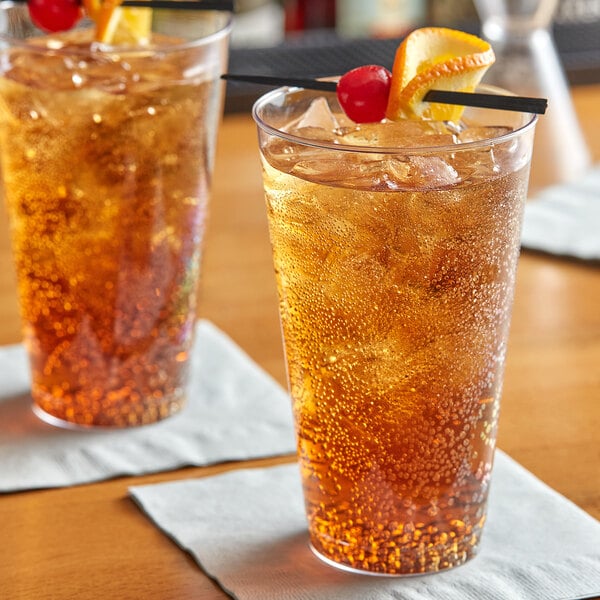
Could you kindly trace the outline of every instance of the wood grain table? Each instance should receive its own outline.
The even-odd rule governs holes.
[[[524,251],[520,261],[500,423],[499,446],[544,481],[598,519],[600,509],[600,266]],[[127,496],[128,486],[209,475],[237,468],[291,461],[290,456],[274,459],[204,468],[191,468],[148,476],[124,478],[76,487],[0,495],[0,599],[28,599],[219,599],[227,596],[203,574],[191,558],[152,525]],[[220,133],[213,189],[212,211],[205,258],[200,313],[225,331],[284,386],[284,372],[277,309],[254,126],[248,115],[226,115]],[[13,343],[21,339],[5,214],[0,213],[0,343]],[[574,101],[595,161],[600,160],[600,85],[574,88]]]

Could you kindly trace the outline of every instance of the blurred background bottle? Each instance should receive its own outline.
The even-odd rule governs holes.
[[[249,48],[272,47],[284,42],[284,10],[281,3],[273,0],[235,0],[234,4],[235,8],[231,38],[231,48]]]
[[[285,0],[283,4],[285,11],[285,28],[287,32],[300,31],[311,29],[331,29],[335,27],[336,17],[336,4],[335,0]]]
[[[343,37],[359,37],[382,38],[401,37],[411,30],[424,24],[426,20],[428,4],[425,0],[337,0],[336,7],[336,32]]]
[[[532,179],[538,187],[572,180],[581,175],[590,164],[590,156],[571,99],[568,83],[560,61],[551,30],[552,21],[557,8],[558,0],[475,0],[474,4],[480,17],[482,34],[492,45],[496,54],[496,62],[485,75],[485,82],[505,88],[519,95],[548,98],[548,109],[546,115],[540,119],[536,132],[536,141],[532,163]],[[543,169],[536,167],[541,163],[545,164]]]

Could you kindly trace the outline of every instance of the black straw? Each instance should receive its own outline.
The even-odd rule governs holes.
[[[131,7],[161,9],[188,10],[207,10],[226,11],[233,12],[234,8],[234,0],[125,0],[118,6]],[[28,0],[12,0],[25,3]]]
[[[478,93],[471,93],[436,90],[430,90],[424,97],[424,101],[431,102],[522,112],[538,114],[544,114],[547,107],[547,99]],[[323,91],[336,92],[337,82],[309,79],[230,74],[225,74],[220,77],[225,80],[238,81],[273,86],[290,86]]]
[[[544,114],[547,108],[547,100],[542,98],[537,98],[513,96],[479,93],[473,93],[449,91],[437,90],[430,90],[424,97],[424,101],[431,102],[504,110],[523,112],[527,113]]]
[[[335,92],[337,88],[337,82],[333,81],[324,81],[311,79],[293,78],[288,78],[264,76],[229,74],[222,74],[221,78],[227,80],[237,81],[260,84],[261,85],[299,87],[316,90],[323,91]]]
[[[131,7],[144,7],[156,9],[191,10],[210,10],[227,11],[232,12],[234,8],[234,0],[124,0],[120,6]]]

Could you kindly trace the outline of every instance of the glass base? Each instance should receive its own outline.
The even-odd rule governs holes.
[[[63,418],[64,411],[59,412],[60,417],[45,409],[34,399],[32,406],[33,413],[41,420],[53,426],[73,430],[92,430],[125,429],[151,425],[176,415],[183,409],[186,400],[184,394],[179,394],[167,400],[163,400],[159,406],[153,406],[139,414],[132,413],[128,415],[119,414],[112,418],[107,415],[89,415],[87,419],[74,417],[73,419]]]
[[[345,562],[339,562],[326,556],[318,550],[312,542],[309,543],[310,548],[314,555],[327,565],[346,572],[363,575],[388,578],[413,577],[432,575],[446,571],[455,569],[469,562],[476,557],[478,550],[477,546],[472,547],[470,552],[462,555],[453,562],[446,561],[441,565],[432,563],[430,564],[420,564],[412,569],[403,571],[401,567],[397,570],[389,571],[385,571],[381,569],[381,565],[372,569],[357,567]]]

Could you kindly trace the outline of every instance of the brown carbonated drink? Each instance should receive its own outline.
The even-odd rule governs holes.
[[[95,49],[89,30],[77,30],[4,46],[0,85],[0,155],[5,200],[8,208],[26,343],[31,359],[33,397],[38,414],[54,422],[122,427],[152,422],[176,412],[184,402],[196,307],[196,293],[216,130],[221,108],[219,76],[224,64],[227,26],[212,24],[215,34],[209,43],[182,44],[182,40],[155,33],[148,48],[109,52]]]
[[[488,112],[465,119],[464,130],[450,130],[445,124],[409,121],[357,126],[346,121],[334,98],[315,98],[317,92],[277,91],[257,102],[254,113],[259,126],[267,209],[280,302],[281,317],[311,543],[318,556],[345,569],[381,574],[412,574],[438,571],[464,563],[476,552],[485,520],[496,434],[502,378],[519,245],[522,209],[526,193],[533,129],[531,117],[522,115],[510,125],[486,124]]]

